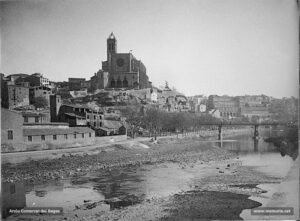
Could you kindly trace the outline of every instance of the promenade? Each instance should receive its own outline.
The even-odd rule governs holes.
[[[70,148],[62,149],[64,148],[47,150],[33,151],[20,152],[6,153],[1,153],[1,164],[9,163],[13,164],[20,163],[31,160],[54,159],[62,157],[62,155],[71,155],[96,154],[101,153],[102,149],[108,146],[118,144],[133,144],[142,142],[147,141],[151,139],[150,137],[137,137],[133,139],[129,137],[125,140],[119,140],[115,137],[111,137],[111,139],[105,139],[105,141],[98,142],[93,145]],[[188,137],[199,137],[204,139],[203,141],[208,138],[212,139],[217,140],[218,136],[218,131],[216,130],[208,131],[210,130],[204,130],[197,132],[190,132],[182,134],[174,134],[166,136],[158,136],[157,139],[179,138]],[[231,136],[248,133],[250,129],[227,129],[222,132],[224,138],[228,136]]]

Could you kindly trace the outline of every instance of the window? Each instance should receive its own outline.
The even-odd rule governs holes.
[[[91,116],[87,115],[87,119],[90,119],[90,117]]]
[[[96,127],[96,122],[94,122],[94,127]]]
[[[41,140],[44,141],[45,141],[45,135],[41,135]]]
[[[32,142],[32,136],[28,136],[28,141]]]
[[[94,115],[94,119],[96,119],[96,115]]]
[[[74,139],[76,139],[76,134],[74,132]]]
[[[89,133],[89,137],[91,137],[91,133]]]
[[[13,140],[13,131],[12,130],[8,130],[8,140]]]
[[[28,122],[28,117],[26,115],[24,118],[24,122]]]
[[[82,133],[82,138],[84,138],[84,133]]]
[[[39,118],[37,117],[35,117],[35,123],[38,123],[39,122]]]
[[[68,135],[66,134],[64,134],[64,138],[67,139],[68,139]]]
[[[57,135],[53,135],[53,140],[57,140]]]

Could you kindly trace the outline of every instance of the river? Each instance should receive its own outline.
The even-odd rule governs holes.
[[[95,202],[116,197],[136,195],[140,200],[150,199],[153,197],[162,197],[190,190],[192,190],[195,182],[205,176],[211,168],[203,166],[201,162],[194,163],[193,167],[186,167],[177,163],[168,162],[163,164],[153,165],[149,164],[136,167],[129,167],[118,169],[113,169],[105,172],[101,171],[97,171],[81,177],[74,177],[57,181],[50,182],[42,185],[26,185],[25,190],[26,206],[29,207],[63,207],[65,214],[71,215],[75,213],[75,208],[78,208],[86,202]],[[286,175],[293,164],[293,160],[290,156],[280,153],[273,144],[264,142],[263,137],[268,135],[269,131],[265,130],[260,132],[262,137],[258,141],[254,141],[249,134],[232,137],[229,139],[224,139],[222,143],[211,140],[211,145],[217,145],[238,155],[239,160],[246,166],[252,166],[257,170],[266,174],[282,178]],[[267,191],[262,197],[256,197],[251,199],[262,203],[270,197],[275,190],[277,184],[268,184],[260,183],[259,187]],[[93,208],[86,210],[76,210],[76,214],[80,215],[91,215],[95,212],[111,210],[110,204],[101,203]],[[243,210],[241,217],[248,212]]]

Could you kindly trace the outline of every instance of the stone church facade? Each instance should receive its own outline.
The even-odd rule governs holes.
[[[111,33],[107,40],[107,60],[102,62],[102,70],[98,71],[91,79],[92,90],[98,89],[111,88],[141,89],[150,87],[149,79],[146,73],[146,67],[141,61],[136,59],[132,53],[117,53],[117,41],[113,33]]]

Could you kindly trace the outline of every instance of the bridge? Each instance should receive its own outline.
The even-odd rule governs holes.
[[[226,122],[222,122],[220,123],[204,123],[199,125],[202,126],[218,126],[218,130],[219,134],[218,135],[218,139],[221,140],[222,138],[222,127],[231,126],[249,126],[254,127],[254,132],[253,139],[258,139],[259,135],[259,131],[258,130],[259,126],[275,126],[273,127],[280,126],[288,126],[290,125],[286,122],[267,123],[244,123]],[[292,126],[294,126],[293,124]]]

